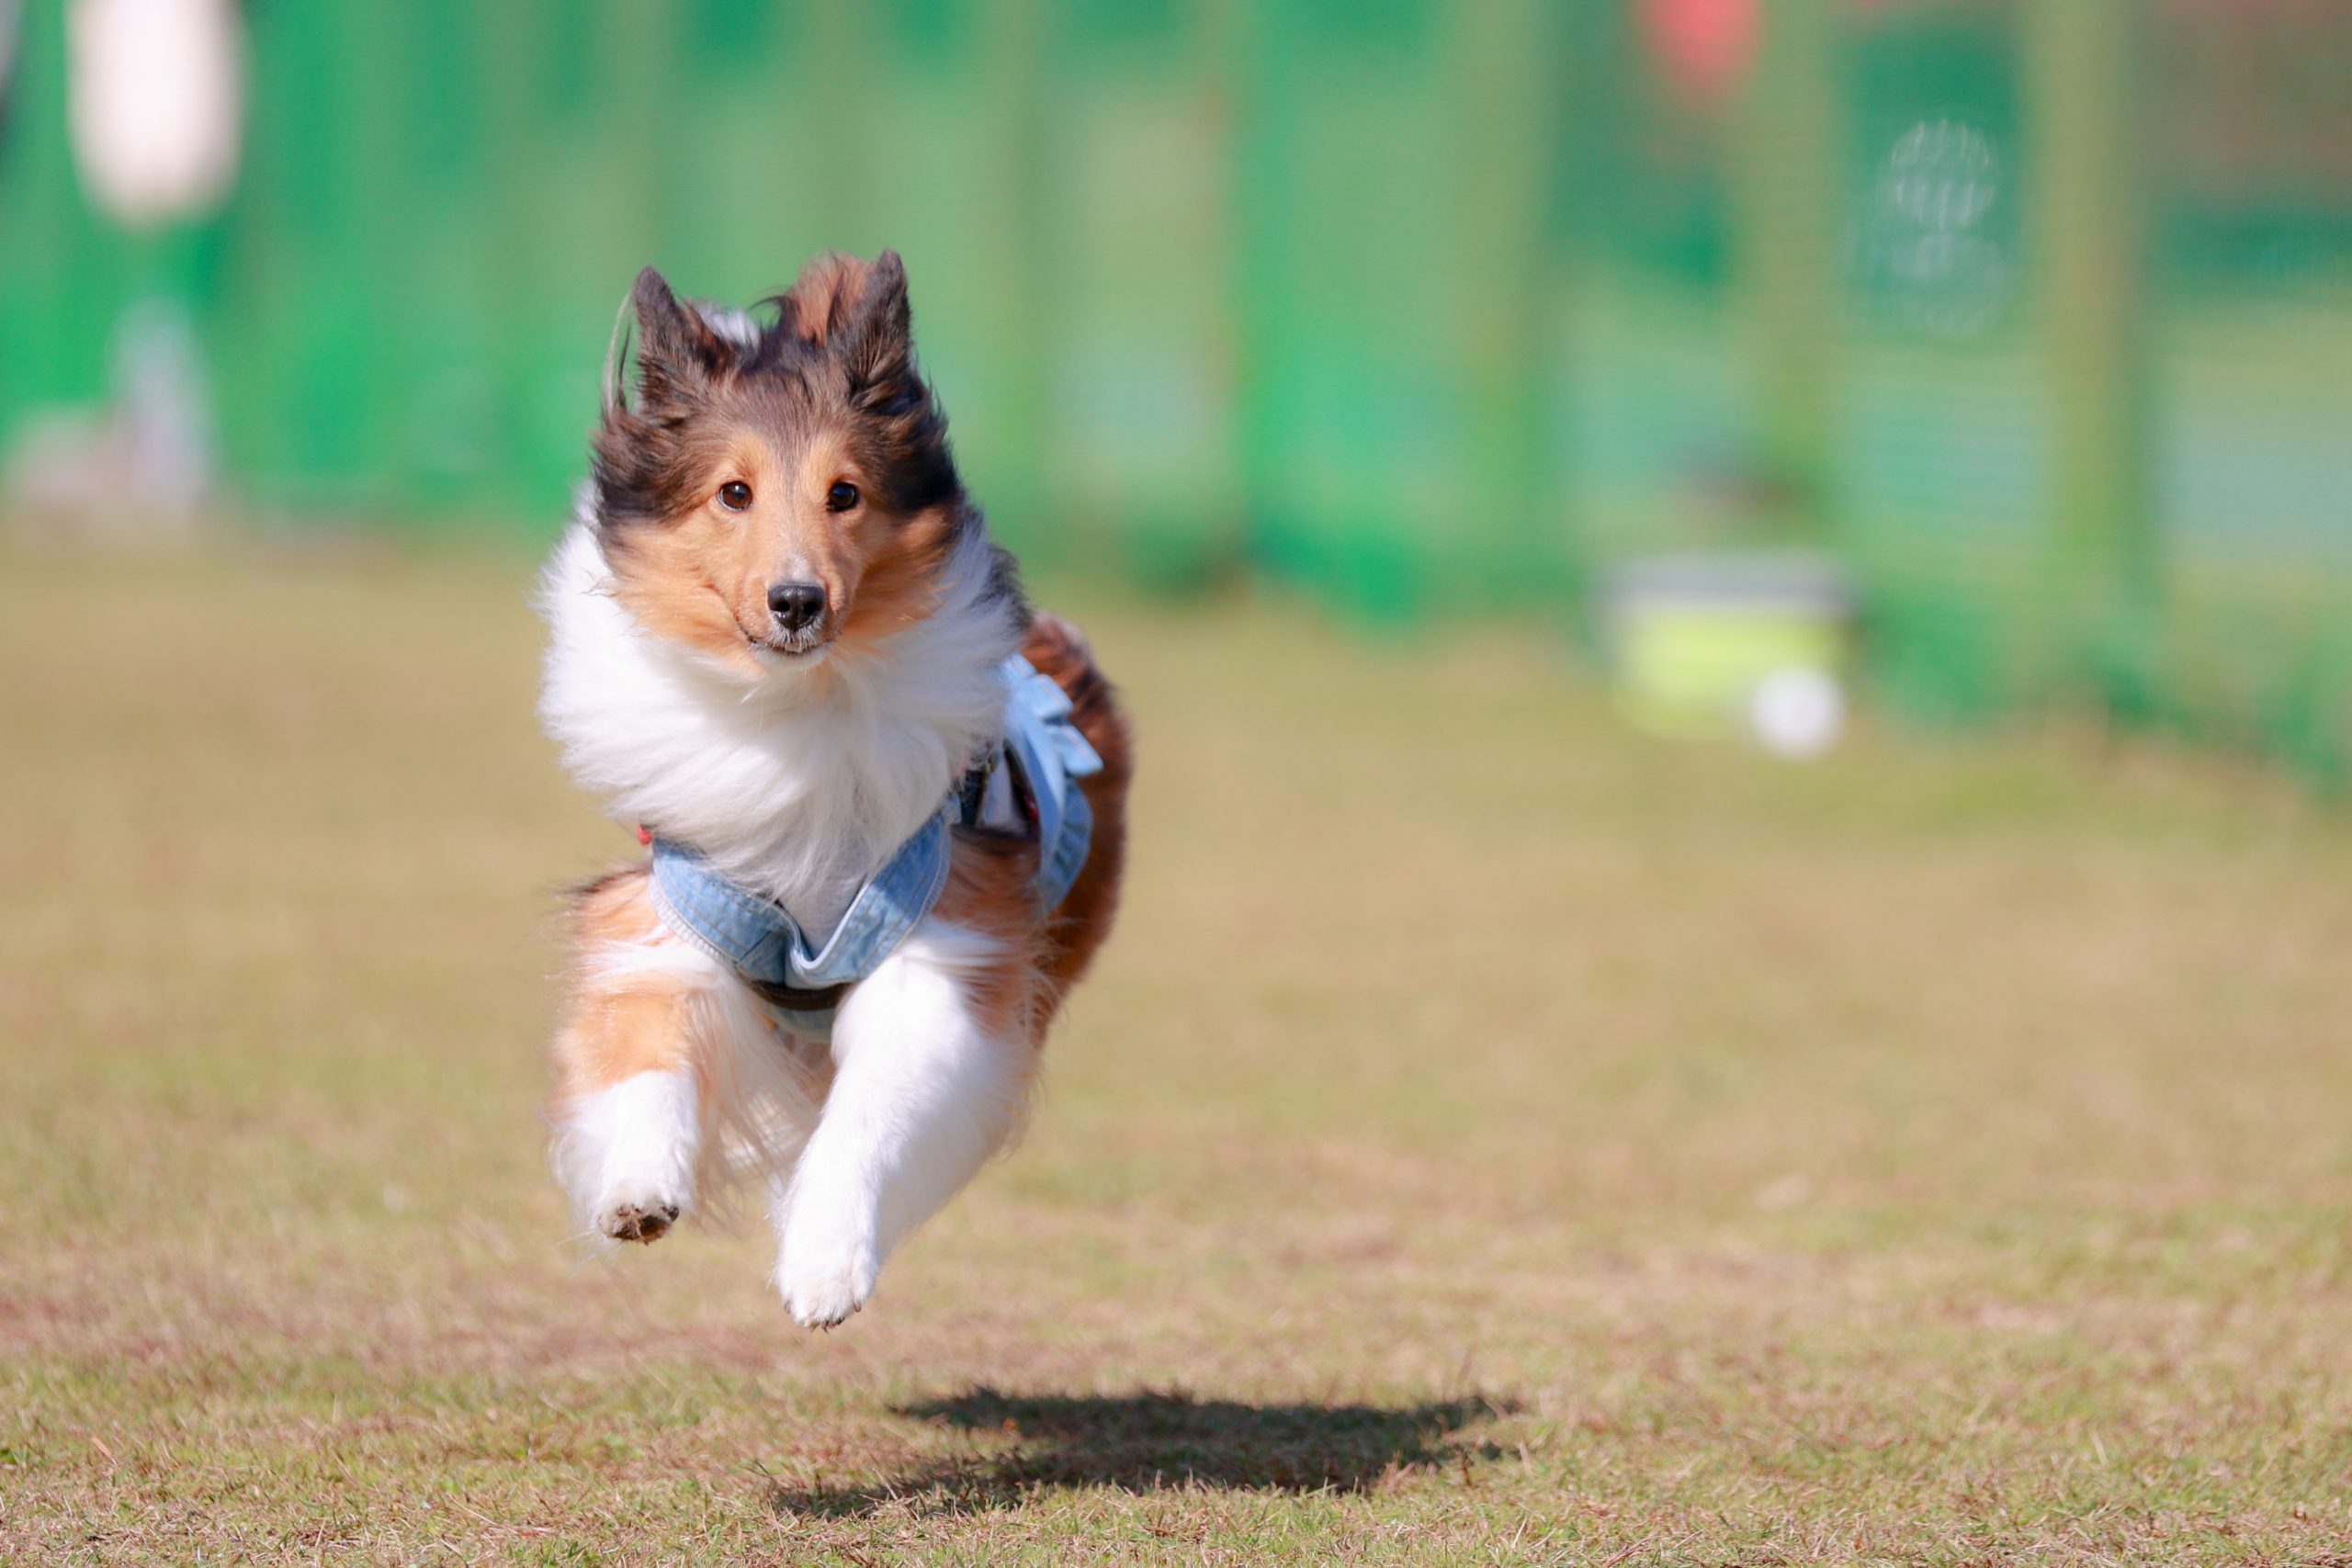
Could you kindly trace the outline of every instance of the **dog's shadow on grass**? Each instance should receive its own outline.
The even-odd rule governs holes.
[[[1466,1439],[1476,1425],[1517,1410],[1517,1403],[1476,1395],[1403,1406],[1315,1403],[1261,1404],[1155,1392],[1107,1396],[1012,1395],[982,1387],[957,1396],[899,1406],[899,1415],[1001,1440],[1002,1452],[920,1461],[876,1483],[845,1485],[776,1486],[772,1503],[782,1513],[820,1517],[857,1516],[901,1502],[923,1512],[967,1513],[1012,1506],[1041,1489],[1102,1487],[1141,1493],[1190,1486],[1295,1493],[1367,1490],[1400,1473],[1498,1458],[1499,1450]]]

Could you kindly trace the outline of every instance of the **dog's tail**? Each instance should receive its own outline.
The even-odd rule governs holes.
[[[1114,687],[1097,663],[1090,641],[1079,628],[1057,615],[1035,610],[1023,651],[1030,665],[1055,681],[1073,704],[1073,723],[1103,758],[1103,778],[1116,776],[1123,783],[1131,775],[1132,761],[1128,724]]]
[[[1135,763],[1132,728],[1114,686],[1102,670],[1083,632],[1058,616],[1040,610],[1035,612],[1022,652],[1032,666],[1056,682],[1073,704],[1072,722],[1102,760],[1102,771],[1079,782],[1093,814],[1093,833],[1086,863],[1057,911],[1047,966],[1060,987],[1076,981],[1110,931],[1119,898],[1125,855],[1125,807]]]

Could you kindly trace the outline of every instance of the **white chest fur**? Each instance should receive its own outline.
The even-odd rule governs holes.
[[[1002,717],[1001,662],[1018,645],[1012,606],[991,591],[992,552],[976,525],[946,566],[934,611],[905,629],[861,647],[837,641],[820,667],[746,673],[641,628],[614,596],[612,573],[591,525],[582,521],[569,528],[546,569],[537,603],[550,627],[539,714],[573,778],[623,824],[645,824],[701,850],[726,876],[779,900],[816,942],[831,930],[859,886],[932,814],[969,758],[994,739]]]

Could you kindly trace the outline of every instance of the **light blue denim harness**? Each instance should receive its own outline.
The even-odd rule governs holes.
[[[692,846],[656,834],[650,842],[655,910],[672,929],[734,968],[791,1032],[813,1040],[829,1040],[842,989],[870,976],[936,903],[948,880],[953,827],[976,826],[990,773],[1010,765],[1016,797],[1039,846],[1036,892],[1042,910],[1057,908],[1085,864],[1092,835],[1091,811],[1074,781],[1101,771],[1102,760],[1070,720],[1071,703],[1057,684],[1016,655],[1001,667],[1008,687],[1002,740],[950,791],[940,810],[901,845],[857,894],[821,949],[815,951],[784,907],[724,877]]]

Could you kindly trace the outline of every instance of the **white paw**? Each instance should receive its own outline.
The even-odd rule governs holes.
[[[666,1235],[693,1206],[692,1173],[683,1157],[674,1156],[666,1159],[630,1161],[637,1168],[612,1168],[622,1162],[611,1161],[585,1210],[598,1231],[610,1240],[650,1244]]]
[[[870,1229],[808,1216],[806,1205],[796,1206],[794,1223],[787,1226],[775,1277],[775,1285],[796,1324],[811,1328],[831,1328],[862,1308],[873,1292],[880,1260]]]
[[[673,1199],[654,1194],[634,1198],[610,1200],[596,1205],[596,1223],[604,1235],[615,1240],[650,1244],[665,1235],[681,1215],[684,1204]]]
[[[694,1082],[686,1073],[642,1072],[571,1103],[562,1113],[552,1152],[557,1175],[588,1223],[613,1240],[649,1243],[663,1235],[692,1205],[699,1134]]]

